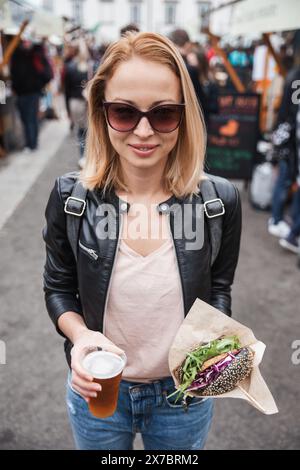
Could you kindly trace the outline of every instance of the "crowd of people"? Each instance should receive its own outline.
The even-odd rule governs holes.
[[[10,70],[12,87],[23,126],[25,138],[25,152],[34,152],[37,148],[41,97],[48,102],[48,117],[57,117],[58,113],[51,95],[51,83],[56,82],[55,89],[64,94],[66,109],[70,124],[70,129],[76,138],[78,149],[78,164],[82,169],[85,163],[85,143],[87,116],[87,103],[85,86],[97,70],[107,46],[105,43],[99,47],[90,44],[82,36],[61,47],[56,49],[56,55],[61,59],[56,62],[48,51],[45,41],[37,45],[23,40],[12,56]],[[277,176],[273,195],[271,216],[268,223],[268,230],[271,235],[278,237],[281,246],[295,253],[299,254],[300,220],[300,113],[298,103],[291,98],[294,91],[291,84],[300,79],[300,60],[295,54],[294,61],[284,45],[280,49],[280,54],[288,73],[285,81],[277,117],[273,130],[272,139],[277,159]],[[222,61],[209,41],[204,45],[192,41],[185,30],[177,29],[170,34],[170,38],[180,51],[194,86],[198,100],[202,108],[205,121],[208,128],[210,115],[218,112],[218,98],[222,90],[229,90],[232,85],[230,78],[225,82],[219,78],[225,70]],[[248,91],[256,89],[251,80],[254,48],[228,47],[226,50],[229,61],[246,85]],[[134,25],[126,25],[120,32],[120,37],[129,30],[138,32],[138,27]],[[286,202],[290,202],[290,211],[285,215]]]

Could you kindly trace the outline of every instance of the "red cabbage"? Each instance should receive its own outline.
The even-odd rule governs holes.
[[[206,387],[212,383],[220,374],[232,361],[235,357],[234,353],[229,352],[226,357],[215,364],[212,365],[205,370],[197,374],[194,380],[191,384],[186,390],[187,391],[200,390]],[[238,354],[239,350],[235,353]]]

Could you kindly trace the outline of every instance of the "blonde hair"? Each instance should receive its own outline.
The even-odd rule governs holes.
[[[113,188],[129,191],[123,179],[119,158],[110,141],[105,117],[102,104],[104,100],[105,84],[112,76],[120,63],[129,60],[135,56],[168,66],[176,75],[180,79],[183,101],[186,105],[183,117],[179,129],[177,143],[170,153],[164,170],[164,180],[165,190],[172,193],[177,197],[185,197],[197,194],[200,181],[205,178],[203,174],[203,168],[206,145],[206,134],[203,116],[196,96],[192,82],[180,53],[170,40],[159,34],[144,32],[137,33],[127,32],[122,38],[109,46],[104,55],[102,62],[93,78],[89,83],[87,88],[88,106],[88,126],[86,146],[86,164],[80,175],[80,179],[85,187],[91,190],[101,188],[104,192]]]

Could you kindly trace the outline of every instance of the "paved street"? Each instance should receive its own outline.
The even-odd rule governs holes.
[[[44,166],[40,165],[28,187],[21,189],[20,174],[16,180],[11,176],[9,187],[16,197],[15,205],[3,222],[0,235],[1,276],[0,280],[1,312],[0,340],[5,341],[7,350],[7,364],[0,366],[0,449],[70,449],[74,447],[67,419],[64,397],[67,370],[63,350],[63,339],[57,335],[45,309],[42,288],[42,275],[44,259],[44,248],[41,233],[44,222],[44,211],[50,190],[57,176],[71,170],[77,169],[77,149],[66,127],[65,131],[50,138],[47,149],[55,140],[59,147],[51,150],[48,156],[36,154],[26,156],[29,165],[31,159],[46,158]],[[233,292],[233,312],[236,319],[252,328],[257,337],[267,345],[261,371],[277,402],[279,415],[265,416],[243,401],[226,399],[216,400],[214,421],[206,449],[295,449],[300,447],[300,414],[299,399],[300,365],[293,365],[291,359],[293,351],[291,345],[294,340],[300,340],[300,271],[296,267],[296,258],[279,247],[276,239],[270,237],[266,231],[267,213],[254,212],[249,206],[247,193],[242,190],[243,208],[243,230],[241,254]],[[0,167],[0,195],[5,183],[3,173],[7,168]],[[8,202],[1,195],[0,204],[2,214],[6,211]],[[137,449],[142,447],[139,435],[135,444]],[[27,166],[25,161],[23,168],[25,180]],[[18,197],[22,189],[22,198]]]

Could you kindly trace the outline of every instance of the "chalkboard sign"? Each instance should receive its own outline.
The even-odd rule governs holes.
[[[208,137],[207,156],[205,166],[205,171],[209,173],[227,178],[247,180],[251,178],[253,161],[256,151],[256,146],[258,137],[259,103],[260,96],[257,94],[248,93],[246,94],[222,94],[219,98],[219,114],[211,115],[208,127]]]

